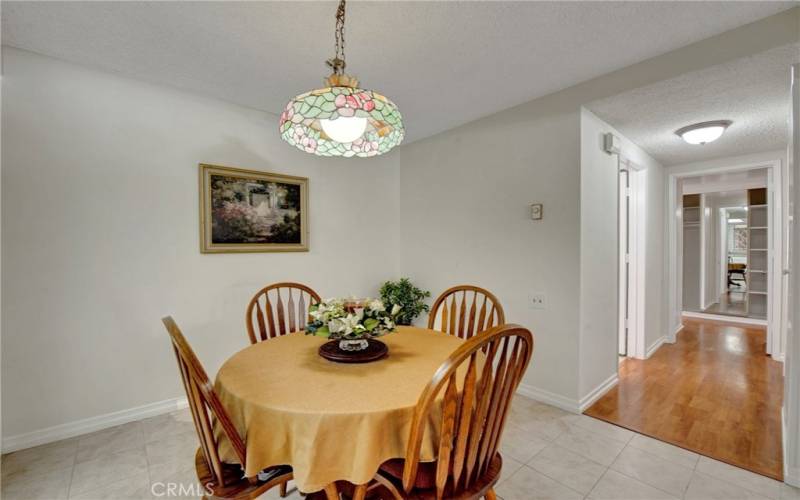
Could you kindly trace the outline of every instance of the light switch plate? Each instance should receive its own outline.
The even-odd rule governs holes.
[[[534,309],[545,309],[546,299],[544,293],[540,292],[534,292],[529,297],[529,306]]]

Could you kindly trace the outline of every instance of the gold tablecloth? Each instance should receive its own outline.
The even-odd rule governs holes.
[[[450,335],[412,327],[399,327],[398,331],[380,338],[389,348],[389,357],[378,361],[364,364],[340,364],[321,359],[316,350],[326,339],[297,333],[276,338],[247,347],[227,360],[218,372],[215,387],[221,400],[246,443],[246,476],[253,476],[266,467],[287,464],[293,467],[295,480],[300,490],[306,492],[318,491],[333,481],[344,480],[357,484],[366,483],[373,477],[381,463],[391,458],[404,457],[414,408],[423,389],[442,362],[461,344],[462,340]],[[420,455],[423,460],[433,460],[438,441],[439,416],[433,412]],[[222,460],[232,463],[238,462],[233,450],[217,428]]]

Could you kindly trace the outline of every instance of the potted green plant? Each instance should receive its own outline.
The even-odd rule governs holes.
[[[424,301],[431,296],[430,292],[421,289],[412,284],[408,278],[402,278],[397,281],[386,281],[382,286],[380,290],[381,299],[389,306],[392,307],[396,305],[400,307],[399,313],[395,319],[398,325],[411,325],[414,319],[418,317],[422,312],[428,312],[430,308]]]

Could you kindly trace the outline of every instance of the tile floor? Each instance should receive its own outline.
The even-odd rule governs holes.
[[[495,490],[505,500],[560,499],[755,499],[800,499],[800,491],[777,481],[725,464],[583,415],[574,415],[522,397],[516,397],[501,449],[504,457],[503,474]],[[171,496],[164,486],[171,483],[189,488],[195,484],[193,461],[197,440],[188,411],[181,411],[2,456],[2,498],[6,500],[190,498],[192,491],[174,491]],[[264,499],[278,499],[278,492],[275,488],[264,495]],[[288,498],[295,500],[302,498],[293,487]]]

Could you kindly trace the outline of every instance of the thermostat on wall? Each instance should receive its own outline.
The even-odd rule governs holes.
[[[542,220],[543,216],[543,204],[539,203],[540,204],[531,204],[530,209],[531,207],[531,216],[532,220]]]

